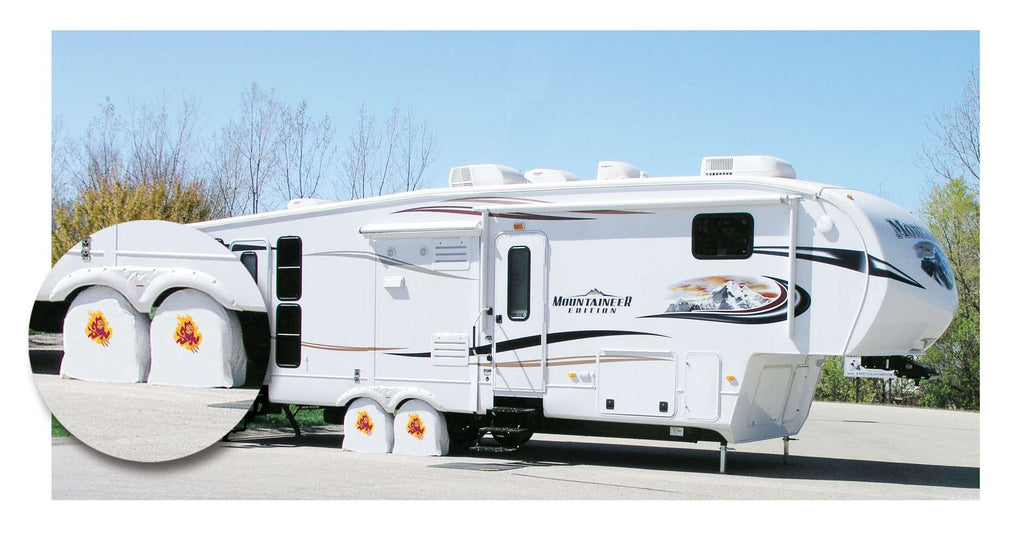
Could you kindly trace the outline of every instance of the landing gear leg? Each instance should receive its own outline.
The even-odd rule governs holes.
[[[723,442],[720,445],[720,459],[719,474],[726,474],[726,461],[727,447],[727,443]]]
[[[788,436],[785,436],[782,438],[783,442],[783,464],[790,464],[789,456],[790,454],[790,441],[796,441],[796,438],[792,438]]]

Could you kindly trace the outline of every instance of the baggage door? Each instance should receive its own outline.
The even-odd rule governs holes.
[[[540,396],[545,389],[547,314],[547,256],[548,244],[545,234],[537,232],[500,233],[495,241],[494,274],[494,328],[493,363],[495,368],[493,388],[496,395],[519,396]]]

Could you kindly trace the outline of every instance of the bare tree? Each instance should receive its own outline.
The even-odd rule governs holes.
[[[194,99],[184,97],[174,117],[168,112],[167,98],[163,98],[153,105],[129,105],[128,148],[129,153],[126,178],[131,183],[184,180],[195,178],[190,162],[195,156],[195,144],[198,107]]]
[[[426,122],[417,121],[413,108],[409,108],[403,119],[402,132],[403,139],[401,149],[399,178],[400,178],[400,191],[412,191],[420,188],[425,170],[433,163],[438,152],[435,135],[427,130]]]
[[[980,95],[979,74],[977,70],[971,70],[961,101],[951,108],[934,115],[928,124],[928,128],[932,135],[932,140],[922,150],[923,162],[945,181],[963,177],[976,192],[980,181],[980,142],[979,138],[980,116]]]
[[[75,176],[76,185],[78,190],[96,187],[98,181],[119,178],[124,169],[124,161],[122,151],[122,139],[123,123],[113,104],[108,97],[101,106],[101,114],[94,118],[87,129],[83,146],[84,156],[79,158],[85,162],[85,168]]]
[[[342,177],[347,182],[350,198],[356,199],[400,191],[412,191],[420,186],[424,172],[434,160],[438,151],[434,134],[428,133],[425,122],[419,122],[411,109],[403,115],[400,107],[394,106],[384,126],[379,130],[375,118],[363,104],[360,108],[358,125],[351,134],[342,165]]]
[[[342,175],[347,183],[349,198],[356,199],[371,196],[368,191],[376,177],[376,157],[380,139],[377,134],[374,116],[368,112],[365,103],[359,108],[359,119],[356,129],[350,134],[349,143],[346,148],[342,166]]]
[[[254,215],[266,204],[261,202],[264,196],[265,191],[277,174],[280,162],[279,153],[280,142],[279,135],[279,105],[272,93],[265,92],[254,82],[250,90],[242,95],[240,117],[234,122],[227,133],[237,137],[239,150],[244,168],[243,178],[247,193],[247,200]]]
[[[52,120],[51,133],[51,205],[55,207],[70,198],[71,191],[69,178],[73,154],[74,150],[66,134],[63,118],[56,117]]]
[[[320,121],[313,121],[310,117],[307,104],[303,99],[293,111],[286,109],[282,110],[281,143],[282,175],[281,192],[286,201],[297,198],[317,196],[326,172],[334,157],[336,150],[333,139],[335,133],[329,117],[325,115]]]
[[[392,184],[393,170],[395,159],[401,138],[401,128],[399,124],[400,111],[398,107],[394,106],[384,128],[379,146],[380,149],[378,153],[380,160],[381,170],[377,184],[377,190],[376,195],[384,195],[386,186],[390,191],[394,189],[388,186]]]
[[[220,218],[241,215],[251,208],[248,197],[247,173],[248,169],[242,154],[241,141],[234,124],[230,124],[221,130],[220,134],[212,140],[206,172],[208,173],[207,190],[213,205],[213,217]]]

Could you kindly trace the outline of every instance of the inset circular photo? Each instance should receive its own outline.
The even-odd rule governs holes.
[[[56,263],[37,294],[30,323],[29,354],[36,386],[56,419],[76,438],[106,455],[137,462],[161,462],[185,457],[207,448],[235,428],[253,405],[266,376],[270,337],[265,300],[254,268],[217,240],[191,227],[164,221],[136,221],[110,226],[82,240]]]

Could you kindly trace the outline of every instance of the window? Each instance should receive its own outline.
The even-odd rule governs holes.
[[[296,304],[279,304],[276,309],[276,348],[275,359],[279,367],[298,367],[300,362],[301,332],[301,307]]]
[[[299,237],[291,236],[287,236],[277,239],[277,266],[276,271],[277,281],[277,296],[279,300],[287,301],[300,299],[302,291],[302,278],[301,274],[302,260],[302,242]]]
[[[253,280],[258,282],[258,274],[257,270],[258,266],[258,258],[256,253],[251,251],[247,251],[240,254],[240,259],[243,265],[253,278]]]
[[[507,314],[510,320],[523,321],[528,319],[530,310],[530,251],[528,247],[516,246],[508,250]]]
[[[748,259],[752,254],[754,231],[754,224],[753,217],[748,213],[720,213],[718,214],[699,214],[694,217],[692,224],[692,255],[698,259]]]

